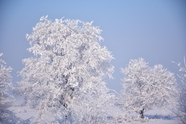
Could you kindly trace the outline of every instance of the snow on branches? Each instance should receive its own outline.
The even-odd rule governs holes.
[[[104,89],[105,83],[101,80],[106,76],[112,78],[112,74],[114,67],[109,63],[113,58],[111,54],[106,47],[100,46],[99,41],[104,39],[100,36],[101,30],[97,27],[92,26],[92,22],[83,22],[79,20],[69,20],[57,19],[53,22],[46,17],[41,17],[40,21],[33,29],[32,34],[27,34],[27,39],[30,43],[30,48],[27,50],[34,54],[34,56],[23,60],[25,67],[21,70],[20,75],[22,76],[22,80],[19,84],[19,92],[25,95],[25,102],[30,105],[31,108],[38,110],[40,114],[39,114],[38,118],[43,121],[43,118],[47,116],[55,118],[59,118],[63,120],[69,119],[73,110],[73,101],[82,98],[81,94],[82,95],[91,90],[96,94],[98,90],[107,92],[107,90],[100,90]],[[95,85],[100,84],[102,85]]]
[[[183,65],[184,63],[183,67],[179,62],[178,64],[176,63],[179,68],[179,70],[181,74],[179,75],[178,76],[180,80],[182,83],[182,85],[180,89],[178,101],[178,105],[177,112],[176,112],[181,122],[181,123],[185,124],[186,122],[186,59],[184,56],[184,61]],[[173,63],[175,63],[174,61]]]
[[[123,91],[121,97],[122,100],[120,101],[123,105],[126,110],[137,112],[140,116],[142,118],[144,118],[144,112],[150,110],[154,107],[163,107],[168,104],[171,104],[174,100],[174,95],[175,97],[177,92],[176,85],[176,81],[173,73],[170,72],[161,65],[156,65],[153,67],[149,67],[147,62],[142,58],[131,60],[130,61],[127,67],[121,69],[125,77],[124,76],[123,83]]]

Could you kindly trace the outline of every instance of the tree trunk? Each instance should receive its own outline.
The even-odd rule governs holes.
[[[143,120],[144,116],[144,107],[141,111],[140,109],[139,115],[140,113],[140,118],[142,118]]]

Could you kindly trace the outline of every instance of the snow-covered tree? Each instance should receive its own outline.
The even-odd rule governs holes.
[[[106,47],[100,46],[99,41],[104,39],[100,36],[101,30],[97,27],[92,26],[92,22],[83,22],[79,20],[60,19],[56,19],[54,22],[50,20],[45,17],[41,17],[40,21],[33,29],[33,33],[26,36],[29,41],[31,46],[28,50],[35,55],[34,56],[23,60],[25,67],[21,70],[20,75],[22,76],[22,80],[18,83],[19,87],[18,91],[25,96],[25,103],[29,105],[32,108],[39,111],[38,120],[48,122],[54,120],[59,120],[61,124],[63,120],[64,121],[73,121],[74,117],[71,116],[73,111],[75,111],[72,106],[74,101],[79,99],[78,103],[79,102],[85,106],[87,104],[80,101],[83,96],[90,90],[95,92],[104,89],[105,84],[102,80],[105,76],[112,77],[112,73],[114,68],[110,63],[113,58],[111,54]]]
[[[123,85],[123,91],[121,97],[121,103],[124,107],[127,110],[136,112],[141,115],[139,116],[144,119],[144,112],[152,109],[155,107],[163,107],[174,102],[174,97],[177,92],[176,85],[176,81],[173,73],[170,72],[161,65],[156,65],[153,67],[149,67],[147,62],[142,58],[131,60],[130,61],[127,67],[122,69],[122,73],[124,74]]]
[[[6,62],[4,60],[0,59],[0,124],[1,122],[4,123],[8,123],[6,124],[14,123],[16,116],[14,119],[13,117],[14,113],[13,112],[9,110],[9,108],[11,105],[12,99],[11,101],[11,96],[8,90],[12,88],[11,79],[12,78],[10,73],[12,70],[12,68],[10,67],[6,67]],[[4,54],[0,53],[0,57]]]
[[[12,77],[10,73],[11,73],[12,69],[11,67],[7,67],[6,64],[6,62],[4,60],[0,59],[0,124],[13,124],[17,123],[15,124],[29,123],[29,120],[24,120],[16,116],[16,112],[15,114],[10,108],[13,106],[14,100],[13,100],[14,98],[12,94],[11,96],[11,92],[13,88],[12,82],[11,81]],[[0,57],[4,54],[0,53]]]
[[[0,60],[0,122],[2,122],[6,121],[7,117],[8,119],[10,115],[9,116],[10,111],[8,109],[10,106],[10,96],[8,92],[8,90],[11,86],[11,77],[10,73],[12,70],[12,68],[8,67],[6,67],[6,62],[1,59]],[[2,52],[0,55],[1,58],[2,54]]]
[[[177,64],[179,68],[179,72],[180,70],[181,74],[177,76],[180,78],[180,79],[182,83],[179,94],[178,102],[178,106],[177,115],[179,116],[181,123],[185,124],[186,122],[186,58],[184,58],[184,64],[182,67],[180,63]]]

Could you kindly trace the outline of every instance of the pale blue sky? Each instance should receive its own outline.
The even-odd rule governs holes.
[[[14,69],[12,73],[14,82],[18,81],[16,72],[21,70],[23,67],[21,60],[31,55],[25,50],[29,47],[29,42],[26,40],[25,35],[32,32],[32,28],[39,22],[40,17],[47,15],[53,20],[57,18],[74,19],[78,19],[84,21],[94,21],[93,25],[98,26],[103,30],[102,35],[105,40],[101,44],[107,47],[112,53],[115,59],[111,62],[115,67],[115,71],[113,75],[115,79],[111,80],[107,80],[108,87],[119,91],[121,88],[121,80],[123,77],[120,70],[121,67],[125,67],[128,63],[130,59],[136,59],[140,57],[144,58],[152,66],[155,64],[161,64],[170,71],[177,73],[176,66],[170,62],[173,60],[177,62],[183,62],[183,57],[186,56],[186,2],[183,0],[117,0],[95,0],[89,1],[81,0],[77,1],[73,0],[57,0],[53,1],[41,0],[8,0],[10,1],[2,0],[0,2],[0,52],[4,53],[3,59],[7,62],[8,66],[10,66]]]

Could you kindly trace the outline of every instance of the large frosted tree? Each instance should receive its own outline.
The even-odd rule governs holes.
[[[84,94],[90,90],[94,90],[96,94],[96,90],[104,89],[105,84],[102,80],[105,76],[112,77],[113,67],[110,62],[113,58],[111,54],[106,47],[101,47],[99,42],[104,39],[100,36],[101,30],[97,27],[92,26],[92,22],[83,22],[79,20],[69,20],[57,19],[53,22],[45,17],[41,17],[40,21],[33,29],[33,33],[26,36],[30,43],[30,48],[28,48],[29,52],[33,53],[34,56],[23,60],[25,66],[20,72],[22,79],[19,83],[19,92],[25,96],[25,103],[29,105],[32,108],[39,111],[38,120],[42,122],[48,122],[55,119],[60,121],[60,123],[64,123],[61,121],[73,121],[72,113],[73,111],[73,101],[82,102],[77,100],[84,97],[81,95]]]
[[[128,66],[122,69],[122,73],[124,74],[123,85],[123,91],[121,97],[121,101],[120,101],[126,110],[137,112],[140,116],[142,118],[144,118],[144,112],[152,109],[155,107],[165,107],[165,106],[174,102],[174,96],[175,98],[177,92],[176,85],[176,81],[173,73],[170,72],[161,65],[156,65],[153,67],[148,66],[148,64],[143,58],[139,58],[139,59],[130,60]]]

